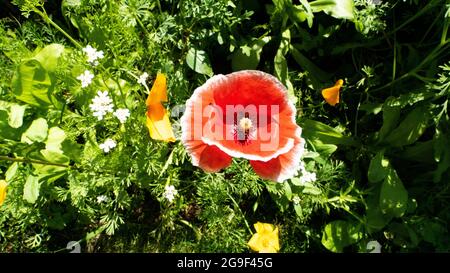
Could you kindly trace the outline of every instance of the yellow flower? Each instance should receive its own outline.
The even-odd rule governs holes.
[[[280,250],[278,234],[278,228],[271,224],[258,222],[254,225],[256,232],[252,237],[248,243],[248,245],[251,249],[260,253],[276,253]]]
[[[150,137],[156,140],[162,140],[168,142],[173,142],[176,140],[173,132],[171,124],[169,118],[168,111],[164,107],[161,102],[167,101],[167,87],[166,78],[164,74],[158,73],[155,81],[150,92],[146,102],[147,108],[147,121],[146,123],[150,133]]]
[[[339,99],[340,89],[344,83],[342,79],[339,79],[335,84],[333,87],[327,88],[322,90],[322,95],[326,102],[332,106],[335,106],[338,102],[339,104]]]
[[[7,184],[5,180],[0,180],[0,206],[2,205],[6,197],[6,194]]]

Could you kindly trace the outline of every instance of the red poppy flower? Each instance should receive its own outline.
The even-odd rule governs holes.
[[[303,152],[304,141],[301,137],[301,129],[295,122],[296,109],[288,98],[287,89],[273,76],[260,71],[246,70],[224,75],[217,75],[208,80],[205,84],[197,88],[186,104],[186,111],[181,119],[182,133],[182,141],[190,154],[193,165],[197,166],[208,172],[216,172],[230,165],[233,157],[248,159],[255,172],[263,178],[281,182],[294,176],[300,167],[300,158]]]

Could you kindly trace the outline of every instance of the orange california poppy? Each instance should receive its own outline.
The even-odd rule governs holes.
[[[255,172],[262,178],[280,182],[293,177],[300,168],[300,158],[303,152],[305,142],[301,135],[301,128],[296,124],[295,117],[296,110],[293,103],[289,101],[287,90],[275,77],[262,71],[250,70],[244,70],[225,75],[217,75],[207,80],[205,84],[197,88],[186,104],[186,110],[181,120],[182,134],[181,138],[191,157],[193,165],[199,167],[208,172],[216,172],[229,166],[232,161],[232,157],[248,159]]]
[[[329,105],[334,106],[339,102],[340,89],[344,83],[342,79],[339,79],[335,84],[333,87],[330,87],[322,90],[322,95],[325,100]]]
[[[167,101],[167,87],[166,78],[164,74],[158,73],[155,81],[150,92],[148,97],[146,101],[147,109],[147,122],[146,122],[151,138],[157,140],[162,140],[168,142],[173,142],[176,140],[173,132],[171,124],[169,118],[168,111],[164,107],[161,102]]]

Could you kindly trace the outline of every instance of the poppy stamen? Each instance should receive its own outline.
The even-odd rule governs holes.
[[[243,117],[239,120],[240,121],[235,123],[233,130],[234,140],[238,143],[242,145],[247,145],[251,143],[252,137],[253,134],[256,129],[254,125],[254,122],[247,116],[249,115],[245,115],[245,117]]]
[[[247,131],[251,129],[253,125],[252,121],[250,121],[252,120],[246,117],[245,117],[243,118],[239,121],[239,125],[241,129]]]

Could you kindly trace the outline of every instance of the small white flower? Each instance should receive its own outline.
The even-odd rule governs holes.
[[[137,82],[142,85],[145,85],[146,83],[146,81],[149,76],[147,72],[144,72],[139,78]]]
[[[304,171],[303,173],[302,171],[302,176],[300,178],[300,183],[304,184],[309,182],[313,182],[316,181],[316,173],[312,172]]]
[[[92,80],[94,77],[94,76],[89,70],[85,70],[82,74],[77,77],[77,79],[81,81],[81,84],[82,88],[87,87],[90,83],[91,85]]]
[[[108,201],[108,197],[104,195],[101,195],[97,197],[97,203],[102,203]]]
[[[130,113],[129,109],[124,108],[118,109],[112,114],[117,117],[121,123],[125,123],[127,119],[130,115]]]
[[[116,147],[116,142],[113,140],[108,138],[108,139],[105,140],[105,142],[99,145],[100,149],[101,149],[106,153],[107,153],[111,150]]]
[[[175,198],[175,194],[176,196],[178,193],[178,192],[173,185],[169,185],[165,186],[165,192],[163,193],[163,197],[167,199],[171,204]]]
[[[295,205],[299,205],[301,201],[301,198],[298,196],[294,196],[292,200]]]
[[[92,102],[89,106],[94,116],[98,118],[98,120],[102,120],[105,115],[109,112],[113,112],[113,107],[112,100],[109,96],[107,91],[102,92],[98,90],[97,95],[97,96],[93,98]]]
[[[103,51],[99,51],[91,46],[89,45],[86,46],[86,47],[82,49],[84,51],[86,55],[88,60],[87,61],[95,66],[96,65],[98,65],[98,63],[97,59],[101,59],[105,56],[104,55]]]

